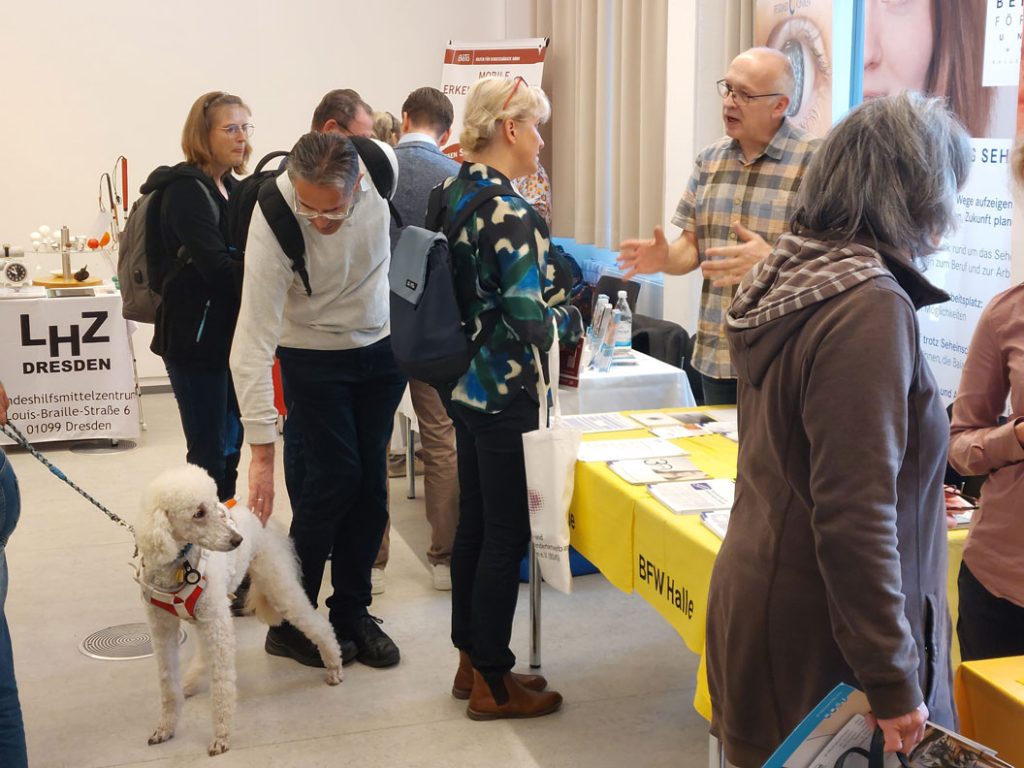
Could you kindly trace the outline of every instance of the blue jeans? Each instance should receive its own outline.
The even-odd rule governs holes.
[[[164,361],[177,403],[187,446],[186,461],[206,471],[216,482],[219,500],[225,501],[235,496],[237,473],[243,434],[240,421],[239,410],[229,371],[185,365]]]
[[[6,542],[16,525],[20,514],[20,497],[16,476],[4,453],[0,449],[0,766],[7,768],[24,768],[28,766],[24,727],[16,683],[11,638],[4,610],[8,587],[8,571],[5,550]]]
[[[332,594],[326,601],[332,624],[345,629],[364,613],[371,602],[370,574],[388,518],[387,493],[387,450],[395,412],[407,382],[395,363],[388,338],[367,347],[344,350],[308,350],[282,347],[278,349],[284,394],[288,409],[285,449],[285,475],[294,513],[290,532],[299,558],[304,589],[313,605],[317,605],[322,577],[330,553]],[[289,453],[289,443],[301,445],[301,462]]]

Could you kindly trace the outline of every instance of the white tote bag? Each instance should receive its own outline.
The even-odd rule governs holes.
[[[570,532],[568,521],[568,514],[573,495],[575,466],[582,432],[562,425],[558,395],[559,359],[557,328],[549,354],[549,375],[552,385],[548,387],[544,384],[540,354],[537,348],[533,347],[534,359],[539,375],[537,384],[539,405],[538,429],[524,434],[523,440],[532,542],[542,577],[549,585],[566,594],[571,593],[572,582],[569,554]],[[554,410],[550,425],[548,421],[548,392],[550,388]]]

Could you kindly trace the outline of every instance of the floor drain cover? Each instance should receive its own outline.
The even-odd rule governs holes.
[[[118,453],[136,448],[137,444],[135,441],[124,439],[119,440],[103,439],[94,439],[75,442],[70,449],[72,453],[97,454],[103,454]]]
[[[144,658],[152,655],[151,635],[148,623],[134,623],[110,627],[96,632],[86,637],[79,647],[83,654],[92,658],[104,660],[124,660]],[[184,628],[179,627],[179,644],[183,644],[187,636]]]

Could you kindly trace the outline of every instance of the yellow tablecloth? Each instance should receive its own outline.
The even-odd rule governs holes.
[[[651,496],[644,486],[631,486],[613,473],[603,462],[579,462],[576,469],[574,497],[570,514],[573,546],[604,573],[610,582],[625,592],[635,591],[650,604],[676,629],[689,649],[701,656],[694,701],[696,711],[710,720],[710,701],[706,681],[704,653],[707,600],[711,571],[722,540],[703,525],[698,515],[676,515]],[[713,477],[735,479],[738,444],[720,435],[707,435],[672,441],[689,452],[690,461]],[[954,625],[958,601],[956,582],[966,531],[954,531],[949,534],[948,594]],[[586,440],[633,439],[652,436],[645,430],[585,435]],[[954,633],[953,664],[959,664],[959,650]],[[660,412],[675,412],[695,409],[664,409]]]
[[[1016,766],[1024,766],[1024,656],[964,662],[957,671],[955,690],[962,734],[996,750],[1000,758]]]

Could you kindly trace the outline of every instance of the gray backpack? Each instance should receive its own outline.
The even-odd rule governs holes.
[[[176,275],[189,259],[183,246],[173,259],[166,252],[160,230],[160,203],[162,190],[158,189],[144,195],[135,201],[129,213],[125,228],[119,239],[117,273],[122,303],[122,314],[124,318],[146,323],[154,323],[162,289],[167,280]],[[208,188],[197,179],[196,183],[201,187],[209,200],[215,216],[219,221],[219,209]]]

